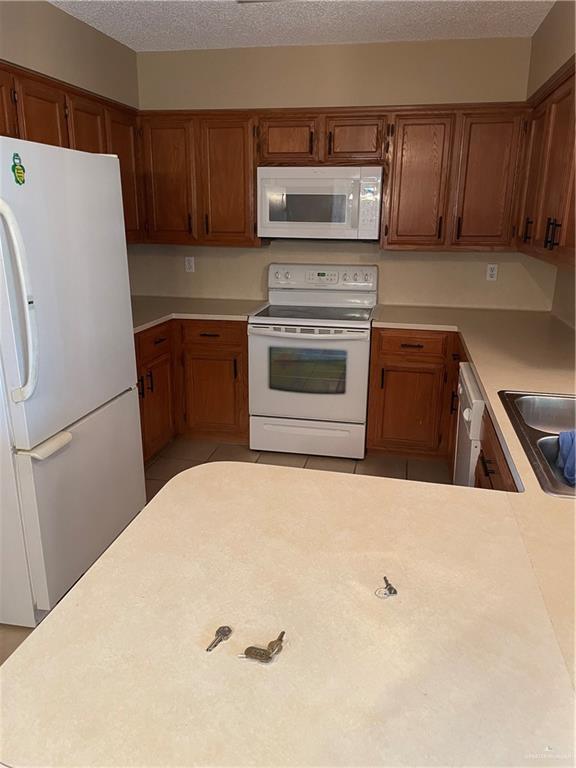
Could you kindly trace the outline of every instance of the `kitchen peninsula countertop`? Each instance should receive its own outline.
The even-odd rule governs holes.
[[[265,304],[265,300],[247,300],[175,297],[151,296],[132,296],[132,304],[133,324],[135,333],[171,319],[235,320],[246,321],[249,314]]]
[[[252,464],[214,463],[187,470],[168,483],[0,669],[3,702],[1,759],[9,766],[187,766],[258,765],[263,766],[570,765],[573,730],[573,691],[508,494],[474,489]],[[248,645],[265,644],[285,630],[285,647],[270,666],[238,657]],[[218,625],[233,626],[233,636],[209,654],[204,651]],[[375,596],[386,574],[398,594],[383,600]]]
[[[573,736],[574,501],[543,493],[498,397],[500,389],[574,393],[574,333],[550,313],[378,306],[373,326],[459,330],[524,492],[516,494],[382,478],[246,464],[212,463],[189,470],[171,480],[0,669],[3,700],[0,759],[10,766],[281,765],[570,765]],[[285,648],[270,667],[237,658],[246,646],[268,642],[285,629]],[[204,650],[218,625],[233,626],[233,636],[209,655]],[[397,596],[381,601],[374,594],[385,574],[399,591]],[[212,304],[203,311],[222,317]]]

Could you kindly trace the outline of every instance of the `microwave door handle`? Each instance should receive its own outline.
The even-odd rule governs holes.
[[[352,190],[351,199],[349,199],[350,211],[350,228],[357,231],[359,223],[359,214],[360,202],[361,186],[359,180],[352,180]]]
[[[5,228],[13,250],[15,262],[17,282],[23,308],[27,353],[26,368],[27,372],[26,379],[20,386],[12,390],[11,395],[14,402],[22,402],[30,399],[36,388],[38,377],[38,341],[34,302],[30,289],[25,247],[20,229],[13,211],[5,200],[0,199],[0,218],[5,222]]]

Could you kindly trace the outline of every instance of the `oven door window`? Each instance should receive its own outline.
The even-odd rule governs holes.
[[[271,193],[268,198],[269,212],[269,222],[275,222],[336,223],[345,224],[347,219],[347,195],[343,193],[314,194],[305,192],[297,193],[287,192],[283,193]]]
[[[346,388],[347,351],[324,349],[310,349],[278,347],[269,347],[269,389],[276,390],[312,394],[345,394]]]

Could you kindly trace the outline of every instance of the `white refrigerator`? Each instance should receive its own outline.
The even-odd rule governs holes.
[[[134,349],[118,158],[0,137],[0,622],[34,627],[72,586],[146,504]]]

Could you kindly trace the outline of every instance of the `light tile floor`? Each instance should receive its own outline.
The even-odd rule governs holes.
[[[237,461],[321,470],[440,483],[451,483],[449,463],[445,460],[429,459],[418,459],[407,457],[372,454],[361,460],[315,456],[287,453],[261,452],[250,450],[246,445],[221,444],[204,440],[197,440],[179,436],[146,467],[146,482],[148,501],[159,491],[166,482],[180,472],[202,463],[218,461]]]

